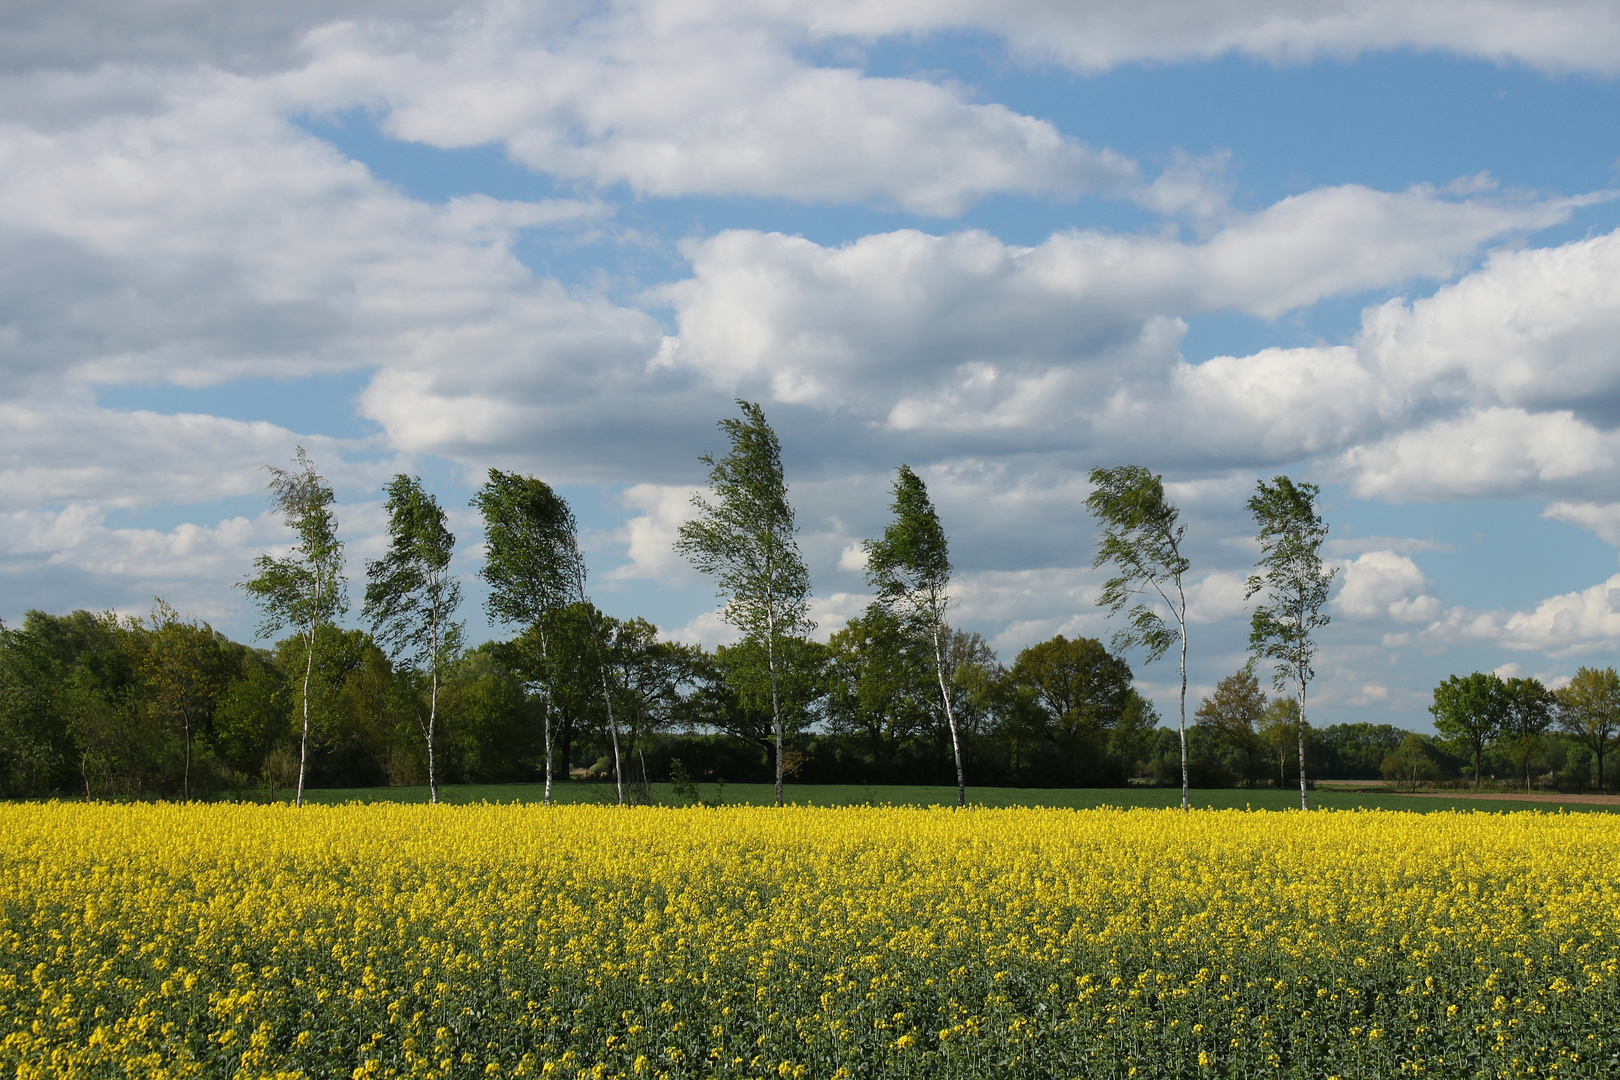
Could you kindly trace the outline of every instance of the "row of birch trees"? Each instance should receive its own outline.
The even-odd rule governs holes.
[[[770,703],[776,800],[782,802],[788,755],[783,678],[790,654],[815,627],[808,614],[811,584],[798,542],[779,441],[758,403],[738,401],[741,415],[718,423],[729,448],[700,458],[708,468],[707,490],[693,498],[695,514],[679,531],[675,549],[717,584],[723,618],[737,628],[756,663],[730,666],[736,691]],[[492,469],[472,501],[484,518],[488,615],[518,631],[520,643],[536,657],[529,670],[543,673],[551,657],[550,629],[562,611],[575,606],[589,614],[620,802],[624,799],[621,751],[611,674],[589,596],[574,516],[565,499],[541,479]],[[1178,649],[1183,806],[1188,806],[1186,694],[1188,653],[1185,528],[1159,477],[1138,464],[1092,470],[1088,508],[1101,526],[1093,565],[1112,568],[1097,602],[1124,621],[1114,640],[1115,649],[1142,648],[1149,663]],[[382,558],[367,561],[363,616],[395,664],[421,672],[429,688],[421,730],[426,744],[430,800],[437,802],[436,742],[440,672],[460,649],[465,625],[456,619],[462,591],[449,567],[455,544],[445,513],[417,478],[400,474],[385,487],[390,545]],[[1258,526],[1261,556],[1245,597],[1262,596],[1251,620],[1251,664],[1271,660],[1275,688],[1287,687],[1296,703],[1300,795],[1307,807],[1306,696],[1333,571],[1319,557],[1328,527],[1316,510],[1317,487],[1280,476],[1260,483],[1247,504]],[[951,745],[959,805],[965,804],[968,779],[953,684],[949,543],[922,478],[902,463],[892,485],[891,519],[880,536],[863,543],[874,614],[927,648]],[[242,588],[261,606],[261,636],[292,628],[303,647],[303,694],[296,803],[302,803],[309,744],[309,686],[319,628],[334,625],[348,609],[341,541],[337,538],[333,493],[301,447],[291,469],[271,468],[271,503],[299,539],[285,555],[261,555]],[[543,705],[547,796],[552,777],[551,703],[542,677],[530,680]]]

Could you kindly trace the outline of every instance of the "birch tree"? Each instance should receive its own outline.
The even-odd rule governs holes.
[[[1165,499],[1162,478],[1139,465],[1092,469],[1089,477],[1094,489],[1085,504],[1102,527],[1092,568],[1112,563],[1118,572],[1105,583],[1097,602],[1116,616],[1134,599],[1138,602],[1128,610],[1126,627],[1114,633],[1113,646],[1118,651],[1141,645],[1146,651],[1146,663],[1159,659],[1173,645],[1179,645],[1180,669],[1179,725],[1182,778],[1182,810],[1189,810],[1189,765],[1186,726],[1187,665],[1187,605],[1182,580],[1191,565],[1180,549],[1186,525],[1179,523],[1179,510]]]
[[[1285,476],[1277,476],[1270,485],[1260,480],[1247,505],[1260,528],[1258,539],[1262,550],[1257,572],[1246,579],[1245,600],[1263,592],[1265,601],[1253,611],[1249,646],[1253,662],[1264,658],[1274,661],[1273,686],[1280,693],[1292,682],[1297,703],[1297,744],[1301,808],[1308,809],[1305,745],[1308,723],[1306,705],[1308,682],[1315,676],[1312,662],[1317,649],[1313,632],[1328,625],[1331,619],[1321,612],[1338,568],[1324,568],[1319,554],[1329,528],[1314,508],[1319,486],[1307,483],[1296,484]]]
[[[438,804],[435,740],[439,682],[442,667],[460,649],[462,625],[452,620],[461,599],[460,586],[449,570],[455,539],[446,526],[446,514],[422,487],[420,479],[398,474],[384,489],[388,496],[385,506],[389,516],[390,547],[382,559],[366,562],[367,581],[363,614],[371,623],[374,638],[389,651],[393,659],[425,673],[429,681],[429,711],[423,731],[426,741],[430,803]]]
[[[254,562],[255,575],[240,585],[258,603],[262,616],[255,637],[266,638],[288,626],[295,628],[303,651],[302,717],[295,806],[303,806],[310,726],[309,697],[317,628],[332,625],[349,610],[347,584],[343,574],[343,543],[337,539],[333,492],[316,471],[302,446],[296,449],[295,468],[289,471],[268,465],[272,508],[300,538],[286,556],[260,555]]]
[[[694,495],[698,516],[682,525],[674,548],[700,571],[716,578],[719,594],[726,602],[721,615],[763,651],[770,692],[775,756],[775,805],[783,806],[785,753],[780,663],[785,639],[814,628],[807,615],[810,580],[795,538],[797,530],[782,469],[780,443],[758,404],[739,400],[742,418],[723,419],[718,424],[731,443],[730,453],[720,459],[708,454],[699,459],[709,466],[709,486],[712,496]]]
[[[544,803],[551,804],[554,772],[552,712],[556,697],[553,686],[551,624],[572,601],[582,574],[575,570],[581,559],[577,544],[575,518],[567,502],[542,480],[491,468],[488,479],[471,502],[484,516],[486,545],[485,562],[480,574],[491,588],[485,607],[491,619],[525,628],[524,640],[532,640],[539,650],[539,665],[526,664],[541,687],[545,762]]]
[[[948,555],[948,543],[924,483],[906,464],[900,465],[893,485],[892,520],[879,540],[865,541],[867,582],[877,590],[877,604],[899,620],[907,631],[924,635],[930,641],[940,700],[950,734],[958,788],[958,807],[965,806],[965,778],[962,745],[955,716],[951,686],[954,679],[946,667],[950,632],[945,619],[950,600],[947,590],[952,570]]]

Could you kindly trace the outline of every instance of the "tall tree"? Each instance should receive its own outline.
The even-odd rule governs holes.
[[[1246,580],[1245,600],[1264,590],[1266,601],[1253,611],[1249,646],[1254,659],[1274,660],[1273,687],[1280,692],[1292,681],[1298,703],[1297,732],[1301,809],[1308,809],[1305,745],[1308,722],[1306,707],[1307,685],[1315,673],[1312,662],[1317,649],[1313,633],[1331,622],[1322,611],[1337,568],[1324,568],[1319,554],[1329,528],[1315,509],[1319,486],[1307,483],[1296,484],[1285,476],[1276,476],[1272,485],[1260,480],[1247,505],[1260,528],[1258,538],[1261,548],[1258,572]]]
[[[949,729],[958,788],[958,807],[965,806],[965,780],[963,751],[953,704],[954,673],[948,670],[949,634],[945,616],[951,600],[947,591],[951,575],[947,539],[923,481],[906,464],[900,465],[893,486],[892,519],[880,539],[863,543],[867,558],[866,580],[877,590],[877,604],[896,617],[906,629],[922,634],[930,641],[940,703]]]
[[[807,615],[810,580],[795,538],[797,530],[783,473],[780,443],[758,404],[739,400],[742,417],[723,419],[718,424],[731,443],[730,453],[720,459],[708,454],[699,459],[709,466],[710,498],[698,493],[692,498],[699,515],[681,526],[675,546],[697,569],[716,578],[719,594],[726,602],[721,616],[762,648],[770,690],[775,756],[775,802],[783,805],[784,765],[784,728],[779,655],[785,640],[814,628]]]
[[[1435,688],[1430,710],[1435,719],[1435,728],[1443,736],[1462,746],[1472,756],[1476,789],[1480,784],[1484,749],[1501,734],[1509,714],[1510,700],[1506,684],[1496,674],[1475,672],[1463,677],[1451,676]]]
[[[1508,742],[1507,754],[1520,771],[1527,793],[1530,789],[1530,769],[1542,746],[1542,736],[1554,721],[1556,701],[1551,692],[1536,678],[1509,678],[1505,683],[1507,702],[1502,732]]]
[[[1189,772],[1186,728],[1187,608],[1182,579],[1191,564],[1180,551],[1185,525],[1179,523],[1179,510],[1166,500],[1161,477],[1138,465],[1092,469],[1089,479],[1094,489],[1085,504],[1102,527],[1092,567],[1112,563],[1118,572],[1105,583],[1097,603],[1117,615],[1135,598],[1139,601],[1127,613],[1127,626],[1114,634],[1113,644],[1116,651],[1142,645],[1149,663],[1163,656],[1172,644],[1179,644],[1181,677],[1179,722],[1182,774],[1182,809],[1189,810]],[[1173,626],[1163,616],[1161,605],[1175,622]]]
[[[1596,762],[1598,787],[1601,792],[1604,786],[1603,762],[1607,753],[1615,747],[1620,731],[1620,676],[1613,667],[1602,669],[1580,667],[1570,682],[1556,692],[1559,728],[1593,753]]]
[[[299,537],[286,556],[261,555],[254,562],[255,575],[240,585],[261,607],[261,620],[255,635],[265,638],[290,625],[301,639],[303,655],[302,722],[295,806],[302,806],[307,765],[310,722],[309,695],[318,627],[333,625],[349,608],[347,584],[343,574],[343,544],[337,538],[333,494],[301,446],[296,449],[295,468],[289,471],[268,465],[272,508]]]
[[[393,658],[427,674],[429,682],[429,710],[423,730],[426,741],[430,803],[438,803],[435,740],[439,682],[442,668],[460,648],[462,626],[452,620],[461,599],[461,587],[449,570],[456,539],[446,526],[446,515],[418,479],[399,474],[385,488],[391,545],[382,559],[367,562],[367,583],[363,613],[372,625],[374,638],[388,650]]]
[[[574,516],[566,501],[542,480],[491,468],[486,484],[475,494],[473,501],[485,520],[486,559],[480,574],[491,588],[485,605],[490,617],[525,629],[522,640],[538,647],[537,661],[521,665],[541,689],[545,764],[544,802],[551,804],[554,772],[552,718],[554,695],[549,684],[552,667],[548,623],[572,601],[583,577]]]

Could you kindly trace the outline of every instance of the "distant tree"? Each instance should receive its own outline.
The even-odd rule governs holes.
[[[1262,714],[1258,729],[1258,739],[1275,756],[1279,770],[1279,791],[1286,785],[1290,753],[1298,738],[1300,724],[1298,700],[1291,697],[1280,697],[1270,700]]]
[[[673,724],[681,712],[682,688],[694,679],[699,647],[659,640],[658,628],[643,617],[626,620],[604,619],[606,653],[613,672],[613,683],[623,705],[614,714],[623,717],[630,742],[630,753],[634,760],[638,799],[650,803],[650,778],[645,756],[646,743],[650,735]]]
[[[1420,782],[1437,778],[1439,774],[1436,764],[1428,752],[1424,739],[1415,733],[1408,732],[1396,750],[1390,752],[1383,760],[1381,770],[1384,778],[1397,783],[1406,783],[1410,790],[1416,790]]]
[[[928,722],[931,670],[935,665],[930,642],[910,632],[895,615],[875,603],[864,616],[853,618],[829,639],[827,722],[829,731],[854,739],[871,758],[872,779],[888,781],[897,744],[923,730]]]
[[[1580,667],[1568,684],[1556,692],[1558,726],[1562,731],[1592,753],[1596,763],[1598,789],[1604,788],[1604,758],[1615,747],[1620,731],[1620,676],[1613,667],[1601,669]]]
[[[699,672],[719,681],[700,691],[699,705],[707,725],[758,745],[774,764],[779,732],[783,738],[780,773],[785,777],[796,774],[798,755],[790,740],[823,718],[821,712],[828,692],[829,647],[802,636],[783,637],[778,640],[775,652],[776,681],[772,684],[764,642],[746,638],[734,645],[717,647],[710,663],[699,666]]]
[[[864,542],[867,557],[866,579],[877,591],[877,603],[930,641],[939,700],[949,730],[958,786],[958,807],[965,806],[965,778],[962,745],[956,719],[951,685],[954,677],[947,667],[950,630],[945,620],[950,601],[947,590],[952,572],[947,539],[923,481],[905,464],[900,465],[893,486],[892,519],[880,539]]]
[[[438,803],[438,775],[434,758],[439,684],[442,668],[459,652],[463,626],[452,619],[461,599],[460,585],[449,571],[455,540],[435,499],[422,488],[420,479],[397,474],[386,487],[390,545],[382,559],[367,562],[364,613],[378,642],[388,649],[396,663],[403,662],[426,674],[429,684],[428,716],[423,728],[426,744],[430,803]]]
[[[719,421],[732,446],[723,459],[704,454],[713,501],[701,494],[692,498],[699,515],[681,526],[675,548],[699,570],[716,578],[720,594],[726,601],[721,617],[742,631],[745,640],[759,644],[769,687],[774,738],[776,806],[783,804],[785,738],[779,654],[786,640],[814,629],[807,615],[810,580],[795,538],[797,529],[783,474],[780,443],[757,404],[738,400],[743,417]]]
[[[1266,698],[1252,672],[1245,668],[1221,680],[1211,695],[1203,699],[1195,713],[1198,724],[1207,728],[1218,747],[1236,755],[1242,761],[1245,779],[1252,784],[1256,774],[1256,761],[1261,751],[1259,731],[1266,705]]]
[[[1029,693],[1041,734],[1057,749],[1065,764],[1068,783],[1081,783],[1094,768],[1107,747],[1109,733],[1120,724],[1131,697],[1131,673],[1128,663],[1109,653],[1100,641],[1088,638],[1069,639],[1061,635],[1021,650],[1009,671],[1009,679]]]
[[[295,805],[302,807],[308,754],[310,673],[313,667],[317,628],[332,625],[349,609],[347,586],[343,573],[343,543],[337,539],[333,492],[319,475],[302,447],[297,447],[294,471],[268,465],[272,508],[299,537],[286,556],[260,555],[254,562],[255,575],[240,585],[260,605],[261,619],[256,636],[268,637],[287,625],[296,630],[303,643],[302,727]]]
[[[1305,742],[1308,723],[1306,707],[1307,687],[1315,672],[1312,663],[1317,648],[1312,634],[1331,621],[1322,611],[1337,568],[1325,569],[1319,553],[1329,528],[1314,507],[1320,489],[1312,483],[1296,484],[1285,476],[1277,476],[1270,485],[1262,480],[1247,505],[1259,526],[1260,557],[1257,572],[1246,580],[1245,599],[1264,591],[1266,600],[1253,611],[1249,644],[1253,660],[1274,660],[1273,686],[1280,693],[1292,682],[1298,704],[1297,731],[1301,809],[1308,809]]]
[[[539,655],[519,664],[542,692],[544,756],[544,802],[551,804],[553,776],[552,694],[545,675],[551,668],[547,623],[578,597],[583,576],[574,515],[566,501],[541,479],[493,469],[471,502],[481,511],[485,524],[486,556],[481,575],[490,587],[485,607],[491,617],[526,631],[520,642],[533,644]]]
[[[1450,676],[1435,688],[1430,710],[1435,719],[1435,728],[1442,735],[1464,749],[1472,759],[1476,789],[1481,784],[1483,752],[1503,731],[1509,715],[1510,699],[1507,686],[1497,675],[1475,672],[1464,677]]]
[[[1509,758],[1518,769],[1525,785],[1526,791],[1530,791],[1530,770],[1542,747],[1543,736],[1555,720],[1556,698],[1539,680],[1532,678],[1509,678],[1505,684],[1507,700],[1502,732]]]
[[[1117,615],[1134,598],[1145,599],[1129,609],[1127,627],[1113,635],[1116,651],[1140,645],[1146,649],[1148,663],[1160,658],[1172,644],[1179,644],[1181,678],[1179,723],[1182,765],[1182,809],[1190,809],[1186,723],[1187,606],[1182,580],[1191,565],[1180,549],[1186,525],[1179,523],[1179,510],[1166,500],[1161,477],[1138,465],[1092,469],[1089,479],[1094,488],[1086,504],[1103,528],[1092,567],[1112,563],[1118,572],[1105,583],[1097,603]],[[1165,619],[1160,608],[1167,610],[1175,625]]]
[[[183,744],[182,797],[191,800],[194,747],[197,737],[211,722],[216,705],[228,682],[227,660],[218,635],[205,623],[182,619],[174,607],[157,597],[140,650],[138,670],[145,687],[150,707],[162,718],[180,730]]]

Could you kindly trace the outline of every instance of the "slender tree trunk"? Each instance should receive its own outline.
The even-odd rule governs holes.
[[[585,592],[585,581],[580,575],[577,586],[581,603],[585,605],[586,616],[591,632],[604,694],[604,701],[610,732],[613,755],[613,766],[618,806],[623,806],[625,802],[620,747],[607,670],[607,665],[600,630]],[[582,575],[583,569],[575,571]]]
[[[618,732],[612,704],[612,699],[605,664],[600,664],[606,709],[612,744],[617,800],[619,805],[623,806],[625,801]]]
[[[965,807],[965,776],[958,731],[951,702],[951,698],[945,674],[945,659],[942,644],[942,623],[936,619],[934,626],[934,649],[936,657],[936,669],[942,696],[942,701],[950,732],[958,786],[958,808]]]
[[[1187,650],[1185,623],[1185,609],[1183,606],[1181,631],[1180,668],[1181,673],[1179,710],[1180,720],[1180,742],[1182,785],[1181,806],[1184,811],[1190,811],[1189,786],[1189,761],[1185,719],[1187,686],[1186,664]]]
[[[549,694],[547,699],[543,704],[543,716],[545,767],[544,792],[544,805],[551,806],[552,798],[553,768],[553,746]]]
[[[306,661],[306,670],[303,683],[302,706],[302,730],[295,807],[303,806],[309,727],[309,693],[312,673],[314,628],[313,623],[307,636]]]
[[[435,749],[436,709],[438,674],[436,660],[430,673],[430,714],[427,729],[428,768],[431,805],[437,805],[438,801]]]
[[[551,722],[551,699],[550,686],[546,685],[543,690],[543,730],[545,761],[544,791],[543,804],[549,806],[552,801],[553,763],[553,746]],[[550,672],[548,640],[542,625],[538,626],[542,656],[542,667],[549,677]]]
[[[773,715],[773,730],[775,746],[775,806],[781,808],[784,804],[784,730],[781,712],[778,676],[774,652],[774,616],[768,621],[767,652],[767,664],[770,681]]]
[[[190,718],[188,713],[183,712],[184,723],[185,757],[183,777],[183,798],[189,802],[191,798],[189,783],[189,777],[192,755],[192,743]]]
[[[1306,719],[1306,684],[1301,671],[1299,686],[1299,699],[1298,752],[1300,793],[1302,810],[1308,810],[1305,745]]]

